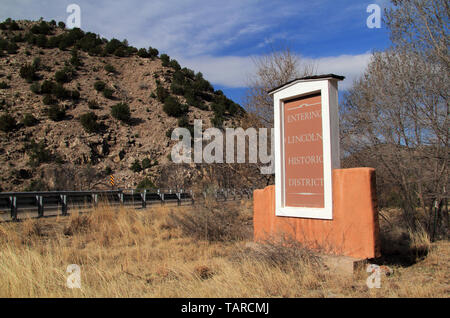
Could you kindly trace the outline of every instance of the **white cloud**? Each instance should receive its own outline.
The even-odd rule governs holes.
[[[207,56],[201,56],[193,58],[179,58],[180,63],[197,71],[201,71],[210,82],[227,87],[234,88],[246,86],[246,79],[256,70],[251,56],[246,57],[228,56],[221,57]],[[317,67],[317,74],[325,74],[332,73],[345,76],[346,78],[340,85],[340,89],[346,90],[352,86],[354,80],[360,76],[364,71],[370,59],[371,53],[366,53],[357,55],[345,55],[316,58],[317,59],[300,57],[307,62],[313,62]]]
[[[364,71],[370,60],[371,54],[369,53],[363,53],[365,54],[353,55],[343,55],[332,57],[324,57],[312,60],[318,64],[316,64],[318,68],[317,71],[318,74],[324,74],[333,73],[338,75],[342,75],[346,77],[344,81],[339,84],[340,86],[339,88],[343,90],[349,89],[353,84],[354,80],[361,76]]]

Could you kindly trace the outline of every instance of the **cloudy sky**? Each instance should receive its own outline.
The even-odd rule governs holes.
[[[220,1],[212,0],[95,0],[0,0],[0,21],[7,18],[36,20],[42,17],[46,20],[66,21],[69,15],[66,11],[68,5],[74,3],[81,7],[81,28],[86,31],[95,32],[106,38],[127,39],[130,44],[139,48],[152,46],[178,60],[182,65],[203,73],[216,89],[223,89],[225,93],[237,102],[241,102],[247,80],[254,69],[253,58],[266,53],[273,47],[290,46],[294,52],[302,58],[316,63],[319,73],[334,73],[348,77],[340,86],[344,90],[352,86],[352,81],[362,73],[373,51],[383,49],[389,46],[389,35],[384,25],[379,29],[369,29],[365,23],[370,13],[365,12],[369,4],[375,3],[384,8],[387,4],[388,0],[297,0],[287,1],[233,0]]]

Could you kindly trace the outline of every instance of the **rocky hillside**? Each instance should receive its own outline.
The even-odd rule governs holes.
[[[9,19],[0,24],[0,191],[109,188],[109,175],[114,174],[117,188],[128,188],[158,186],[190,186],[203,181],[223,185],[210,174],[218,174],[200,166],[176,166],[170,163],[170,153],[174,141],[170,140],[171,129],[181,126],[192,129],[193,119],[202,119],[204,128],[212,126],[220,127],[239,126],[246,113],[243,109],[214,88],[201,74],[180,66],[177,61],[153,48],[137,50],[125,41],[101,39],[95,34],[78,29],[66,30],[63,22],[27,21],[14,21]]]

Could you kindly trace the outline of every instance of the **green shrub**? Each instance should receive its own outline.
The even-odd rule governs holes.
[[[20,76],[26,80],[26,81],[31,83],[33,81],[38,79],[38,77],[36,73],[36,69],[31,65],[30,64],[26,64],[21,67],[19,72]]]
[[[184,88],[180,85],[173,83],[171,85],[171,91],[173,94],[183,96],[184,94]]]
[[[113,171],[111,167],[107,166],[106,168],[105,166],[104,173],[104,174],[109,175],[111,175]]]
[[[91,133],[97,132],[99,128],[99,124],[97,122],[98,117],[97,116],[94,112],[89,112],[80,116],[80,122],[86,132]]]
[[[142,160],[142,169],[144,170],[152,167],[153,166],[150,159],[146,158]]]
[[[100,107],[97,101],[93,100],[89,100],[88,103],[88,108],[91,109],[95,110],[96,109],[100,109]]]
[[[104,97],[109,99],[113,99],[114,90],[109,88],[104,88],[102,92]]]
[[[189,125],[189,118],[185,115],[183,115],[183,116],[179,118],[177,123],[178,125],[178,127],[188,127]]]
[[[162,66],[167,67],[169,66],[170,61],[170,57],[166,54],[161,54],[160,58],[162,62]]]
[[[142,167],[139,161],[136,159],[131,166],[130,169],[131,170],[134,172],[138,172],[142,171]]]
[[[9,132],[14,130],[15,129],[17,125],[16,120],[12,116],[8,114],[5,114],[0,116],[0,130],[4,132]]]
[[[64,22],[60,21],[58,23],[58,27],[62,29],[65,29],[66,26]]]
[[[7,89],[11,87],[4,81],[1,81],[3,82],[0,82],[0,89]]]
[[[74,101],[78,101],[80,98],[80,92],[77,90],[72,90],[71,93],[71,97]]]
[[[150,189],[156,189],[156,187],[150,179],[146,177],[137,185],[137,189],[143,189],[141,190]]]
[[[114,66],[110,64],[106,64],[104,67],[105,70],[109,73],[116,73],[116,70]]]
[[[98,91],[99,91],[99,92],[104,90],[106,86],[106,83],[102,81],[96,81],[94,84],[94,89]]]
[[[46,147],[44,141],[37,143],[33,140],[29,143],[31,144],[26,145],[26,148],[30,158],[29,164],[33,167],[36,167],[43,163],[51,162],[52,161],[53,157],[51,153]]]
[[[43,99],[43,103],[46,105],[52,105],[56,103],[58,101],[51,96],[52,95],[47,94],[45,95],[44,95]]]
[[[156,48],[149,47],[148,53],[151,59],[152,57],[152,59],[158,56],[159,52]]]
[[[184,104],[183,105],[179,103],[177,99],[171,96],[170,96],[166,98],[166,99],[163,106],[163,110],[170,116],[175,117],[179,117],[187,113],[188,111],[188,106]]]
[[[16,21],[12,21],[9,26],[9,29],[13,31],[20,30],[20,28]]]
[[[36,45],[41,48],[46,48],[48,43],[47,35],[41,34],[37,36],[36,41]]]
[[[25,39],[24,38],[21,34],[17,34],[19,35],[15,35],[12,39],[12,41],[16,43],[23,42],[24,42]]]
[[[49,118],[50,119],[54,121],[60,121],[64,119],[66,114],[65,111],[65,109],[57,105],[51,105],[51,106],[47,108],[46,112]]]
[[[56,82],[61,83],[65,83],[70,82],[71,78],[69,73],[68,73],[66,69],[64,69],[56,72],[54,77],[56,81]]]
[[[12,42],[10,42],[7,47],[7,50],[8,54],[16,54],[18,49],[19,49],[19,48],[16,43]]]
[[[38,25],[37,24],[33,26],[30,30],[32,33],[37,34],[46,35],[50,34],[51,30],[51,27],[44,21],[40,21],[42,22]]]
[[[52,93],[59,99],[67,99],[71,97],[71,92],[68,90],[64,88],[62,84],[59,83],[53,86]]]
[[[69,61],[74,67],[78,67],[82,65],[82,63],[78,53],[78,50],[74,49],[72,51],[71,59]]]
[[[221,115],[216,114],[211,120],[211,124],[215,127],[218,128],[222,128],[224,119]]]
[[[173,59],[169,62],[169,66],[174,69],[176,70],[180,70],[181,68],[178,62],[174,59]]]
[[[41,67],[42,66],[41,59],[40,57],[36,57],[33,59],[32,66],[33,66],[35,70],[39,70]]]
[[[165,87],[158,85],[156,91],[157,98],[160,102],[164,103],[166,99],[169,95],[169,93]]]
[[[33,93],[38,94],[42,93],[41,92],[41,86],[38,82],[34,82],[34,83],[30,85],[30,89]]]
[[[114,38],[113,37],[105,46],[105,53],[109,54],[113,54],[118,48],[123,47],[123,43],[120,41]]]
[[[123,122],[127,123],[129,122],[131,118],[131,114],[130,109],[128,104],[124,103],[119,103],[111,107],[111,113],[112,117],[117,119]]]
[[[23,118],[22,123],[24,126],[29,127],[36,125],[38,122],[38,121],[32,114],[28,113],[26,113]]]
[[[54,90],[56,86],[54,82],[53,81],[45,80],[42,84],[40,88],[41,94],[48,94],[53,93]]]
[[[144,48],[142,48],[138,50],[137,55],[142,58],[146,58],[150,57],[150,56],[146,49]]]

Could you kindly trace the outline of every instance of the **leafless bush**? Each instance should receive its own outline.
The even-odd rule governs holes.
[[[311,75],[315,72],[316,66],[301,59],[296,55],[292,53],[289,47],[285,47],[279,50],[272,48],[272,51],[267,54],[253,60],[256,69],[255,74],[251,75],[248,81],[248,88],[246,92],[246,97],[245,106],[249,113],[253,114],[264,127],[273,127],[273,98],[266,93],[276,87],[282,85],[291,80],[304,76]]]
[[[72,236],[73,235],[79,233],[86,233],[89,229],[91,226],[91,222],[90,218],[86,215],[78,215],[72,218],[70,223],[68,226],[64,227],[63,231],[64,235]]]
[[[178,214],[171,212],[168,217],[168,226],[180,228],[183,234],[189,236],[199,239],[206,240],[210,242],[219,241],[233,241],[245,239],[249,233],[249,229],[244,223],[240,213],[237,207],[227,205],[221,207],[217,205],[211,207],[205,206],[200,206],[196,209],[191,209],[182,213]]]
[[[249,258],[260,262],[264,262],[271,266],[277,267],[284,270],[299,269],[305,266],[310,266],[318,268],[322,266],[322,261],[319,255],[296,240],[287,236],[280,236],[268,239],[260,243],[248,244],[246,248],[238,252],[232,256],[232,259],[236,259]]]
[[[450,87],[447,49],[448,45],[447,24],[449,11],[447,2],[442,0],[415,1],[394,1],[393,9],[387,11],[387,20],[395,46],[383,52],[375,53],[365,73],[348,92],[341,107],[342,148],[348,157],[359,158],[354,164],[358,166],[371,166],[377,169],[377,184],[380,180],[380,195],[386,202],[393,201],[402,209],[404,221],[413,232],[418,228],[417,213],[421,210],[428,215],[426,228],[432,240],[441,237],[447,237],[450,221],[448,212],[449,164],[449,95]]]

